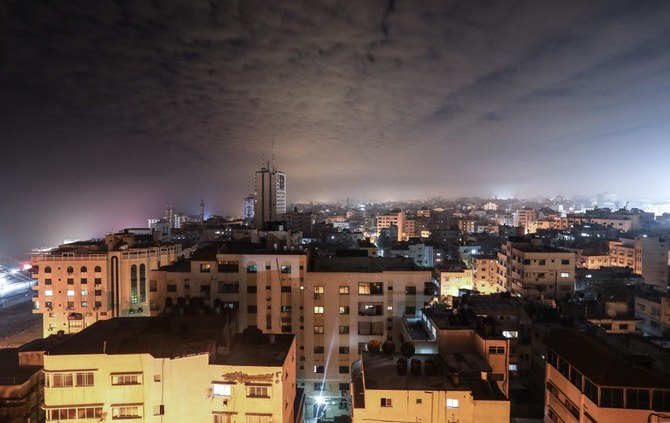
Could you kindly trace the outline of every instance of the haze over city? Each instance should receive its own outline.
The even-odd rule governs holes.
[[[287,173],[289,203],[355,198],[385,200],[418,199],[440,196],[520,197],[590,195],[609,190],[623,199],[667,199],[670,66],[670,4],[662,1],[522,2],[369,1],[251,2],[216,1],[198,4],[188,1],[146,2],[37,2],[20,0],[5,2],[0,37],[0,125],[3,159],[0,254],[13,256],[35,247],[58,244],[67,238],[86,238],[129,226],[145,226],[147,217],[160,216],[167,202],[187,213],[196,213],[200,197],[206,200],[208,213],[240,215],[242,199],[253,191],[253,172],[270,159],[273,140],[277,167]]]

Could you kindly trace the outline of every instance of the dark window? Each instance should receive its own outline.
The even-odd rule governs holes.
[[[538,260],[538,264],[540,265],[544,265],[542,266],[546,265],[546,260]]]
[[[46,266],[44,270],[45,273],[51,273],[52,271],[51,267],[50,266]]]
[[[51,278],[47,278],[46,280],[45,278],[45,285],[52,285],[52,280]]]
[[[247,293],[257,293],[257,286],[255,285],[248,285],[247,288]]]
[[[408,295],[416,295],[416,287],[414,286],[409,286],[405,288],[405,294]]]
[[[82,266],[80,269],[80,272],[84,273],[87,272],[87,268],[86,266]]]
[[[80,283],[83,284],[87,284],[87,278],[81,278]]]
[[[322,365],[315,365],[314,368],[314,372],[318,374],[323,374],[325,371],[325,367]]]
[[[292,292],[291,291],[291,286],[281,286],[281,292],[288,293]]]
[[[350,388],[348,383],[340,383],[339,386],[339,390],[342,391],[348,391]]]
[[[599,405],[598,396],[598,386],[592,383],[589,379],[585,378],[584,379],[584,393],[591,401],[597,405]]]
[[[257,306],[255,305],[248,305],[247,308],[247,312],[250,313],[257,313]]]
[[[524,265],[530,265],[531,261],[528,259],[524,259],[523,262]]]
[[[102,290],[96,289],[94,292],[95,296],[102,296]]]
[[[349,348],[348,346],[340,346],[339,349],[339,353],[342,354],[349,354],[350,349]]]
[[[324,383],[314,383],[314,390],[317,390],[322,391],[324,388]]]
[[[650,393],[648,389],[626,389],[626,408],[631,409],[650,409]]]
[[[67,278],[67,284],[69,285],[73,285],[74,283],[74,278]]]
[[[282,326],[281,329],[282,333],[291,333],[292,331],[292,327],[289,325],[285,325],[287,326]]]
[[[101,308],[102,306],[102,302],[100,301],[95,301],[95,307],[97,308]]]
[[[570,260],[568,259],[562,259],[561,262],[562,265],[568,265],[570,264]]]
[[[201,293],[205,294],[209,294],[210,292],[210,285],[201,285],[200,288]]]
[[[175,284],[168,284],[167,287],[167,292],[177,292],[177,285]]]
[[[406,306],[405,309],[405,315],[410,316],[410,317],[415,316],[416,312],[416,307],[412,306]]]
[[[582,380],[583,382],[582,374],[574,368],[571,368],[570,375],[570,382],[575,386],[581,391],[582,391]]]
[[[624,408],[624,402],[623,389],[619,388],[601,388],[601,398],[600,407],[615,408]]]
[[[339,373],[342,374],[348,374],[349,372],[349,367],[347,366],[339,366]]]
[[[235,273],[239,272],[239,263],[235,261],[223,261],[218,263],[218,271],[224,273]]]
[[[101,278],[95,278],[94,280],[94,284],[98,285],[102,284],[102,282]]]
[[[656,411],[670,411],[670,391],[654,390],[653,393],[653,398],[652,409]]]
[[[559,372],[568,379],[569,379],[569,365],[567,361],[559,357],[558,368]]]
[[[339,326],[339,333],[342,334],[349,334],[349,326]]]
[[[314,353],[317,354],[323,354],[324,352],[324,346],[314,346]]]
[[[94,271],[95,272],[101,272],[101,267],[99,266],[95,266]]]

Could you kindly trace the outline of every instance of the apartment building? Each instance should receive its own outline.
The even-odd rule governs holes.
[[[143,422],[202,422],[225,423],[241,422],[254,423],[294,423],[300,416],[301,404],[296,395],[296,342],[293,334],[263,334],[256,328],[232,335],[230,322],[223,316],[210,316],[191,317],[119,318],[99,322],[47,352],[44,358],[45,383],[43,408],[46,413],[46,421],[76,420],[81,421],[133,420]]]
[[[299,377],[304,386],[308,405],[317,397],[330,403],[345,403],[350,377],[349,367],[367,347],[369,341],[390,339],[400,343],[402,329],[403,316],[414,316],[436,294],[431,271],[416,267],[411,259],[353,257],[345,258],[319,259],[305,276],[303,298],[304,318],[299,329],[304,333],[304,341],[301,345]]]
[[[513,226],[518,227],[523,227],[527,231],[531,224],[537,220],[537,213],[535,209],[529,208],[525,208],[523,209],[517,210],[512,213],[513,219]]]
[[[490,294],[507,291],[506,290],[505,286],[500,284],[497,275],[497,257],[494,255],[481,255],[472,255],[471,260],[473,284],[474,289],[478,291],[482,294]]]
[[[490,320],[479,319],[469,310],[450,310],[442,311],[425,309],[413,317],[406,316],[403,320],[403,337],[407,341],[400,349],[403,355],[394,354],[394,345],[383,345],[384,352],[366,352],[352,367],[353,422],[373,421],[472,422],[508,422],[510,418],[510,404],[507,397],[508,381],[509,343],[507,339],[496,332]]]
[[[630,239],[624,237],[618,241],[609,241],[609,250],[610,266],[617,267],[629,267],[633,269],[635,273],[641,275],[647,284],[655,286],[659,290],[663,292],[667,292],[668,284],[668,257],[669,245],[667,240],[661,238],[643,236]]]
[[[400,241],[407,240],[404,234],[405,226],[405,216],[404,212],[400,211],[393,212],[376,216],[376,230],[377,234],[381,234],[383,229],[391,228],[393,226],[397,227],[397,240]]]
[[[459,296],[459,290],[463,289],[470,290],[474,289],[473,280],[473,270],[469,268],[462,268],[460,269],[452,269],[438,270],[438,272],[440,283],[441,296],[444,297],[450,296],[455,297]]]
[[[120,316],[147,316],[158,306],[150,301],[151,293],[157,290],[157,285],[148,278],[149,271],[176,260],[181,252],[181,244],[154,244],[151,235],[139,230],[126,230],[120,233],[107,235],[104,241],[87,241],[61,245],[55,249],[32,256],[32,273],[38,282],[34,287],[33,313],[42,315],[44,337],[62,331],[67,334],[76,333],[98,321]]]
[[[574,294],[575,276],[575,253],[539,244],[539,240],[529,240],[525,238],[512,237],[501,246],[501,250],[498,254],[498,276],[500,284],[504,284],[509,292],[533,301],[563,299],[569,298]]]
[[[568,329],[559,329],[551,332],[545,341],[547,346],[546,363],[545,406],[545,422],[606,422],[653,423],[666,421],[670,407],[670,378],[664,365],[668,361],[667,353],[652,345],[645,346],[641,338],[623,335],[613,338],[602,339],[590,333]]]
[[[670,298],[664,295],[656,294],[639,294],[635,296],[635,309],[634,313],[637,320],[637,328],[643,335],[661,337],[670,332]]]

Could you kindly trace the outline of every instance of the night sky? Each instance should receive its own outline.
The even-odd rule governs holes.
[[[74,238],[87,238],[129,226],[146,226],[147,217],[161,217],[168,202],[178,211],[196,215],[201,196],[207,202],[207,214],[240,214],[243,197],[253,191],[253,173],[270,154],[274,139],[277,167],[287,172],[289,202],[335,200],[346,198],[389,200],[468,195],[508,197],[589,195],[604,191],[615,192],[622,198],[666,198],[670,173],[670,2],[666,1],[350,1],[192,1],[50,1],[16,0],[0,3],[0,132],[2,165],[0,223],[0,257]]]

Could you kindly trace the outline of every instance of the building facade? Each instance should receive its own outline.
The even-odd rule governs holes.
[[[269,222],[278,220],[280,214],[286,213],[287,200],[286,193],[286,174],[273,168],[269,165],[256,172],[255,177],[254,208],[254,220],[256,228],[260,229],[264,229],[264,225]]]

